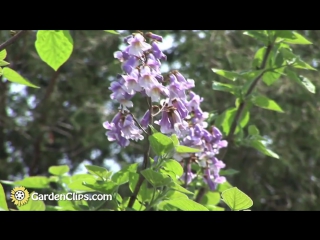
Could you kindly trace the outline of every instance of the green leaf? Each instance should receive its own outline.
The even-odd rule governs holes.
[[[108,179],[112,174],[112,172],[110,172],[106,169],[102,167],[93,165],[85,165],[85,167],[88,171],[89,172],[92,174],[97,176],[104,180]]]
[[[248,131],[250,135],[259,135],[259,131],[255,125],[251,125],[248,127]]]
[[[9,81],[16,83],[17,83],[31,87],[35,88],[39,88],[39,87],[31,83],[24,78],[18,73],[12,69],[7,67],[4,67],[2,71],[3,77],[4,77]]]
[[[259,49],[258,50],[255,55],[254,58],[252,65],[253,69],[260,68],[267,49],[266,47],[263,47]]]
[[[172,172],[179,177],[181,177],[183,174],[183,168],[180,163],[179,163],[175,160],[171,160],[171,159],[169,160],[165,160],[165,161],[162,166],[162,167],[168,171]]]
[[[206,205],[218,205],[216,204],[220,203],[221,197],[220,198],[220,193],[218,192],[207,192],[203,197],[202,202],[201,200],[201,204]]]
[[[153,150],[158,156],[161,156],[168,153],[172,150],[174,149],[174,144],[171,138],[159,132],[152,134],[149,138],[150,143]]]
[[[226,190],[222,193],[222,197],[224,202],[234,211],[244,210],[250,208],[253,204],[253,202],[249,196],[248,196],[236,187],[233,187],[233,188]]]
[[[264,144],[260,141],[256,140],[252,140],[251,142],[250,140],[250,146],[254,148],[262,153],[266,155],[274,158],[279,159],[279,155],[278,155],[271,150],[266,148]]]
[[[208,211],[208,209],[202,205],[189,199],[181,198],[177,198],[175,199],[167,200],[163,201],[183,211]]]
[[[71,36],[66,34],[65,30],[38,30],[37,35],[37,39],[35,43],[35,46],[40,58],[56,71],[57,71],[59,67],[67,61],[71,55],[73,50],[73,42],[70,40]]]
[[[250,114],[249,109],[248,107],[245,107],[244,112],[243,112],[241,117],[239,121],[239,125],[241,128],[241,129],[245,128],[245,127],[249,122],[250,118]],[[240,130],[238,127],[235,132],[236,133],[238,133]]]
[[[4,50],[0,51],[0,60],[4,60],[6,58],[7,54],[7,53],[6,49],[2,49]]]
[[[221,184],[218,184],[217,191],[222,192],[233,187],[229,182],[225,182]]]
[[[246,80],[249,80],[244,84],[249,86],[243,86],[243,89],[245,89],[249,88],[251,84],[250,81],[252,81],[258,77],[264,70],[251,70],[249,71],[244,71],[240,73],[241,77]]]
[[[237,73],[224,70],[218,69],[216,69],[212,68],[212,71],[217,74],[230,80],[234,81],[238,78],[239,78],[240,75]]]
[[[303,61],[299,59],[298,58],[292,66],[296,68],[301,69],[312,70],[316,71],[318,70],[314,68],[310,66],[310,65]]]
[[[113,34],[119,34],[117,31],[113,30],[103,30],[106,32]]]
[[[102,181],[98,182],[98,181],[94,183],[84,182],[83,183],[84,186],[90,189],[90,191],[94,190],[100,192],[100,193],[109,194],[114,194],[118,188],[118,184],[111,181],[112,180],[108,180],[106,181]]]
[[[269,40],[268,39],[268,34],[266,30],[247,30],[249,31],[245,31],[243,34],[254,38],[261,41],[265,44],[267,45]]]
[[[283,41],[290,44],[295,44],[308,45],[313,43],[311,42],[304,37],[300,34],[296,32],[292,32],[294,33],[290,36],[284,37],[280,37],[283,38]]]
[[[295,35],[293,31],[291,30],[275,30],[275,34],[278,38],[287,39],[295,39]]]
[[[279,112],[283,113],[284,112],[278,104],[274,101],[264,96],[257,96],[252,98],[252,103],[257,106],[262,108]]]
[[[174,146],[176,146],[180,145],[179,140],[176,134],[172,134],[171,137],[172,140],[174,144]]]
[[[96,183],[96,179],[94,176],[87,174],[78,174],[73,176],[72,175],[71,182],[69,183],[67,183],[67,187],[71,190],[76,191],[88,191],[93,192],[92,188],[85,186],[84,183],[89,184],[94,184]]]
[[[164,186],[171,182],[171,179],[163,174],[156,172],[150,169],[146,169],[146,170],[141,171],[141,173],[145,178],[152,186],[157,187]]]
[[[50,179],[46,177],[38,176],[34,176],[32,177],[27,177],[22,180],[16,181],[14,183],[15,185],[19,185],[24,187],[27,188],[32,188],[36,189],[49,188]]]
[[[10,63],[7,62],[3,60],[0,60],[0,67],[6,66],[10,64]]]
[[[238,89],[238,87],[234,85],[221,83],[214,81],[213,82],[212,86],[213,90],[220,91],[228,92],[232,94],[236,94],[236,93]]]
[[[198,149],[185,146],[180,145],[175,147],[175,151],[178,153],[194,153],[202,151]]]
[[[171,190],[166,194],[166,198],[171,199],[175,199],[180,198],[189,199],[188,196],[178,191],[172,190]]]
[[[301,75],[299,76],[294,72],[289,69],[286,69],[287,76],[292,80],[299,84],[300,85],[306,88],[309,92],[314,93],[316,92],[316,88],[312,82],[307,78]]]
[[[7,204],[6,199],[6,195],[4,191],[3,187],[0,183],[0,209],[7,211],[9,210]]]
[[[278,80],[282,74],[282,73],[284,69],[284,67],[283,67],[281,68],[280,68],[276,70],[270,70],[264,73],[262,78],[264,83],[265,83],[269,86],[270,86]]]
[[[219,174],[222,176],[229,176],[234,175],[238,173],[239,173],[239,171],[234,169],[229,169],[225,170],[220,170]]]
[[[137,197],[139,201],[145,202],[151,200],[153,192],[153,189],[148,188],[146,182],[143,182],[138,193]],[[129,175],[129,187],[132,193],[133,193],[137,183],[139,179],[139,174],[130,172]]]
[[[176,182],[172,182],[167,186],[170,187],[172,189],[176,190],[182,193],[191,194],[189,195],[194,195],[194,193],[189,191],[189,190],[186,189],[181,186],[177,183]]]
[[[63,165],[59,166],[51,166],[49,169],[49,173],[53,174],[54,175],[60,176],[64,174],[69,172],[69,170],[70,170],[68,165]]]
[[[132,164],[122,169],[114,174],[111,179],[113,179],[111,180],[119,185],[121,185],[127,183],[129,180],[129,173],[132,172],[136,172],[138,164],[136,163],[134,164]]]
[[[226,110],[223,114],[223,122],[222,120],[221,126],[225,135],[228,135],[230,131],[230,128],[236,113],[237,109],[235,108],[230,108]]]
[[[46,207],[45,208],[45,203],[41,200],[34,200],[33,201],[32,196],[35,192],[32,192],[28,201],[25,205],[20,206],[16,207],[21,211],[45,211]],[[34,195],[33,197],[35,197]]]

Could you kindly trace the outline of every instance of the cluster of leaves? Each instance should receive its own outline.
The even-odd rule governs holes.
[[[215,125],[221,128],[226,136],[235,135],[236,144],[253,148],[267,156],[279,159],[279,155],[268,148],[268,139],[260,135],[259,131],[255,125],[250,125],[250,109],[255,106],[280,113],[284,113],[283,109],[273,100],[253,90],[260,79],[269,87],[283,76],[286,76],[310,92],[315,94],[315,87],[310,80],[303,76],[296,73],[294,69],[317,70],[294,54],[290,45],[295,44],[307,45],[312,43],[295,31],[285,30],[250,30],[243,33],[260,41],[265,45],[257,50],[252,63],[252,69],[247,71],[235,72],[218,69],[212,69],[213,72],[235,83],[224,83],[213,81],[213,90],[228,92],[236,97],[235,106],[227,109],[220,115],[212,115],[211,121],[215,121]],[[232,125],[236,120],[236,127],[234,131]],[[245,129],[248,125],[246,137],[245,135]]]
[[[223,211],[224,208],[217,206],[223,200],[231,210],[237,211],[249,209],[253,205],[252,200],[238,189],[229,184],[219,190],[222,192],[222,200],[219,192],[211,192],[207,193],[201,204],[193,201],[194,193],[181,186],[182,182],[180,179],[183,173],[183,167],[176,161],[171,158],[174,152],[181,153],[187,153],[196,152],[199,150],[180,145],[179,144],[175,135],[169,137],[155,131],[149,138],[152,149],[159,157],[158,161],[151,160],[152,166],[140,172],[146,181],[142,184],[132,208],[128,208],[129,197],[124,197],[119,194],[119,188],[123,185],[127,185],[131,191],[133,193],[139,178],[138,167],[137,163],[132,164],[115,173],[110,172],[106,169],[99,166],[89,165],[85,166],[89,173],[69,175],[69,168],[67,165],[53,166],[48,169],[51,176],[47,177],[43,176],[37,176],[27,177],[21,180],[13,182],[9,181],[1,181],[2,184],[13,186],[23,186],[36,192],[40,189],[50,193],[61,194],[75,193],[88,194],[110,194],[112,198],[105,201],[89,201],[81,200],[75,201],[59,200],[53,204],[47,204],[42,200],[33,200],[31,197],[26,205],[18,206],[18,210],[42,211],[73,211],[77,210],[94,211],[146,211],[150,210],[171,211]],[[0,209],[5,210],[9,210],[7,204],[5,194],[0,184]],[[55,183],[55,187],[51,186]]]

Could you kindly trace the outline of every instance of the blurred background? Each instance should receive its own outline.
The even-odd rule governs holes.
[[[41,89],[29,88],[6,81],[0,77],[0,180],[18,180],[26,176],[47,175],[50,165],[68,164],[73,172],[84,172],[84,164],[101,165],[115,172],[129,163],[142,161],[143,143],[133,143],[127,149],[120,149],[116,144],[108,142],[102,123],[113,118],[116,108],[110,100],[110,82],[121,72],[120,63],[113,57],[113,53],[123,47],[122,38],[102,31],[84,30],[70,30],[74,43],[74,50],[69,60],[56,72],[40,59],[35,49],[35,33],[31,32],[7,48],[7,60],[11,67]],[[251,109],[250,124],[255,124],[262,135],[272,139],[271,147],[282,159],[276,159],[261,155],[255,149],[231,146],[224,160],[228,168],[237,169],[239,173],[228,178],[229,182],[243,191],[253,199],[254,204],[251,210],[320,210],[320,149],[320,112],[319,91],[313,95],[290,80],[283,77],[269,88],[261,81],[256,89],[278,103],[286,113],[281,113],[255,108]],[[235,99],[231,94],[212,90],[212,81],[229,82],[212,72],[211,68],[237,71],[250,70],[254,54],[262,45],[239,30],[218,31],[214,30],[145,30],[164,36],[164,41],[161,46],[168,58],[162,67],[164,73],[177,68],[184,76],[195,80],[196,84],[195,92],[203,97],[202,109],[209,112],[220,113],[234,105]],[[320,31],[312,30],[297,31],[311,41],[314,45],[292,45],[293,51],[306,62],[319,70],[318,63],[320,56]],[[143,99],[134,99],[134,112],[140,119],[147,108]],[[310,79],[318,89],[320,88],[318,72],[313,71],[297,70]],[[10,38],[10,30],[0,30],[0,44]],[[120,35],[127,36],[131,32],[123,30]]]

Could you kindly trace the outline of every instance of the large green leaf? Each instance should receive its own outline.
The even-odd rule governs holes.
[[[64,174],[69,172],[69,170],[70,170],[68,165],[63,165],[59,166],[51,166],[49,169],[49,173],[53,174],[54,175],[60,176]]]
[[[257,106],[262,108],[279,112],[283,113],[283,111],[279,105],[274,101],[264,96],[257,96],[252,98],[252,103]]]
[[[227,84],[214,81],[213,82],[212,86],[213,90],[220,91],[228,92],[232,94],[236,94],[237,90],[238,90],[238,86],[233,85],[231,84]]]
[[[236,187],[234,187],[224,191],[222,194],[223,201],[233,210],[235,211],[244,210],[250,208],[253,204],[253,200],[252,202],[251,198],[241,191]]]
[[[146,170],[141,171],[141,173],[150,184],[155,187],[158,187],[168,185],[166,184],[170,183],[171,179],[163,174],[156,172],[150,169],[146,169]]]
[[[56,71],[57,71],[59,67],[67,61],[71,55],[73,50],[73,42],[71,37],[66,30],[39,30],[37,33],[37,39],[35,43],[35,46],[40,58]]]
[[[33,176],[31,177],[27,177],[22,180],[16,181],[14,183],[15,185],[19,185],[22,186],[26,188],[32,188],[36,189],[49,188],[50,179],[46,177],[40,176]]]
[[[174,160],[168,159],[170,160],[165,160],[165,161],[162,166],[165,170],[172,172],[179,177],[181,177],[183,173],[183,168],[180,163],[179,163],[175,160]]]
[[[293,71],[289,69],[286,69],[287,77],[288,75],[289,79],[294,81],[308,90],[309,92],[314,93],[316,92],[316,88],[314,84],[307,78],[301,75],[298,75]]]
[[[313,43],[311,42],[304,37],[300,34],[296,32],[292,32],[292,35],[283,36],[280,38],[282,38],[284,42],[291,44],[299,44],[308,45]]]
[[[152,134],[149,138],[150,143],[153,150],[158,156],[161,156],[170,152],[174,148],[174,144],[171,138],[159,132]]]
[[[39,88],[39,87],[31,83],[24,78],[18,73],[12,69],[8,67],[4,67],[2,71],[3,77],[4,77],[9,81],[16,83],[17,83],[31,87],[35,88]]]
[[[93,165],[85,165],[86,168],[90,173],[95,175],[99,177],[104,180],[108,179],[112,174],[112,172],[110,172],[106,169],[102,167]]]
[[[271,150],[267,148],[266,147],[261,141],[257,140],[253,140],[251,141],[250,142],[250,146],[254,148],[262,153],[266,155],[274,158],[279,159],[279,155],[274,152]]]

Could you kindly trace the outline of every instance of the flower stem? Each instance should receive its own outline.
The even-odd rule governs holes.
[[[138,181],[135,188],[133,192],[133,194],[130,198],[128,205],[128,208],[132,208],[136,199],[140,189],[145,179],[143,175],[140,173]],[[146,150],[144,154],[144,158],[142,166],[142,170],[146,169],[148,167],[150,151],[150,142],[148,137],[152,134],[152,131],[150,127],[148,128],[147,137],[147,143]],[[151,98],[148,97],[147,100],[149,108],[150,113],[150,117],[149,122],[151,126],[153,122],[152,107],[152,103]]]
[[[235,116],[230,128],[229,134],[227,135],[226,139],[229,143],[231,141],[233,137],[238,124],[238,122],[241,117],[242,113],[245,108],[246,104],[246,101],[242,101],[239,105]],[[272,43],[271,41],[267,47],[267,48],[265,53],[260,67],[259,70],[264,70],[266,67],[269,57],[274,45],[274,40]],[[257,85],[257,84],[262,77],[266,71],[262,71],[253,81],[245,95],[245,98],[251,94]],[[199,203],[200,202],[207,191],[207,188],[203,187],[201,187],[196,197],[195,201]],[[228,147],[223,149],[220,155],[219,160],[223,160],[227,152],[228,148]]]

